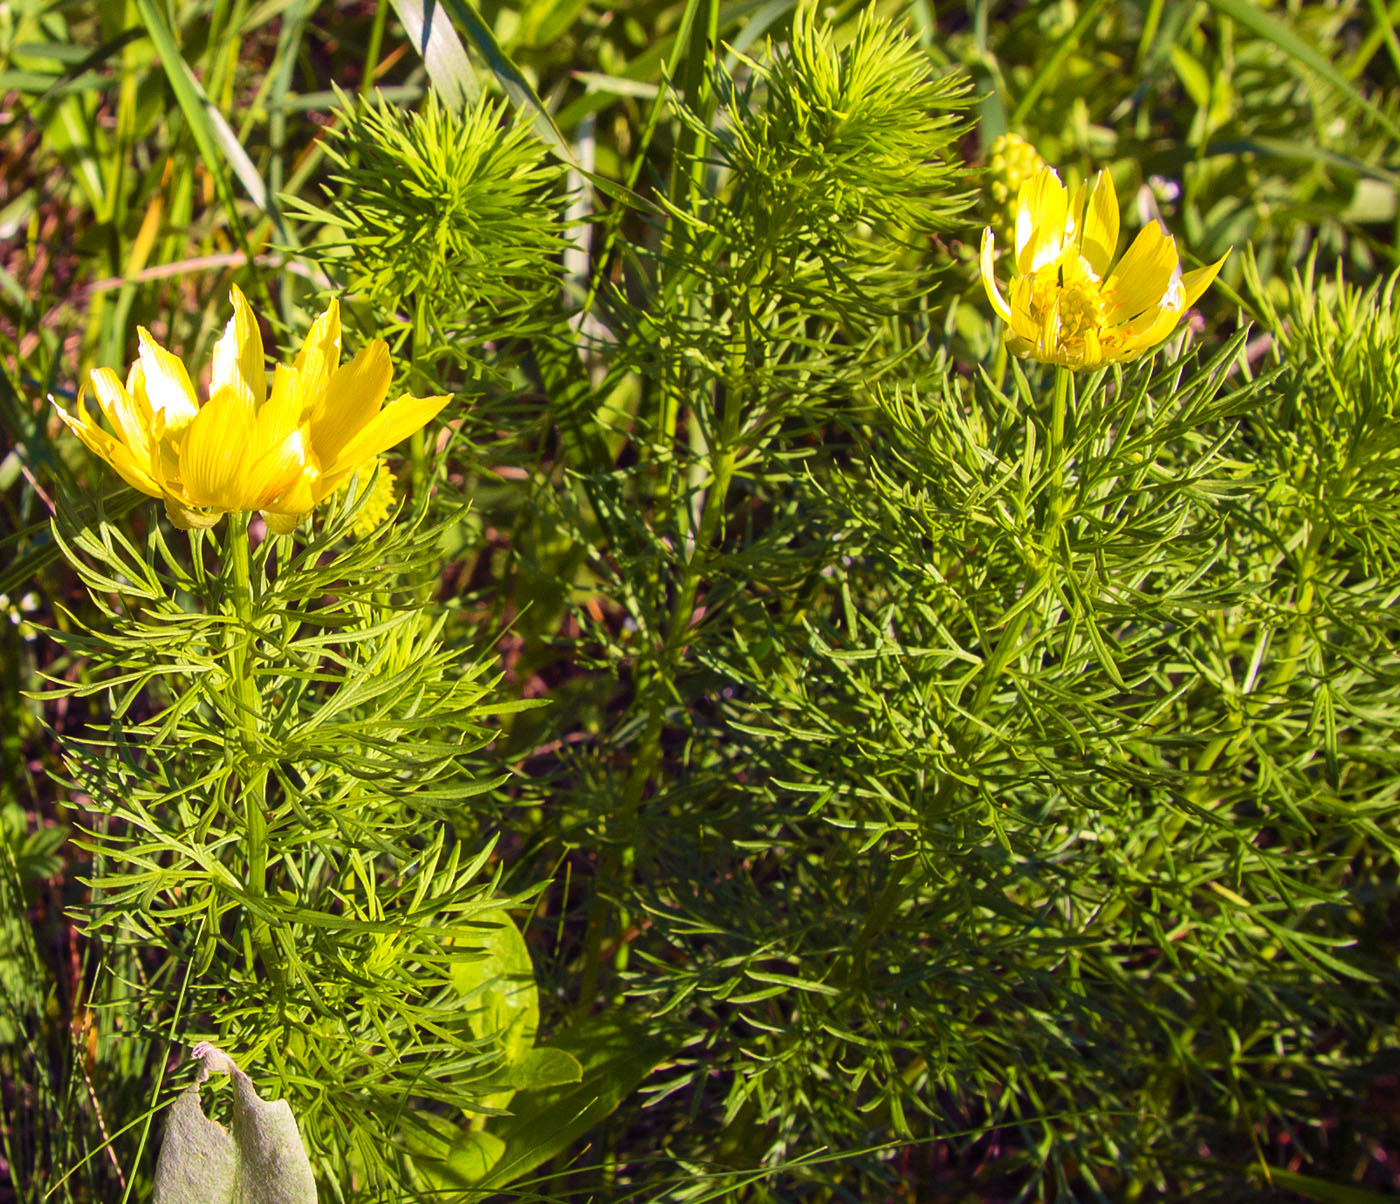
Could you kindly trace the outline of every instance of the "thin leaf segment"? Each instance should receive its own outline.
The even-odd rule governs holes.
[[[208,528],[227,512],[261,511],[272,533],[286,534],[360,468],[372,469],[375,457],[431,421],[449,400],[447,396],[417,398],[406,394],[384,406],[392,374],[388,344],[375,338],[347,363],[340,364],[341,331],[337,301],[315,321],[293,366],[277,365],[268,390],[263,345],[256,319],[241,290],[231,289],[234,314],[214,349],[209,399],[201,405],[182,359],[161,347],[145,328],[138,328],[140,349],[124,383],[110,367],[92,370],[90,384],[113,435],[91,420],[80,397],[72,415],[49,398],[69,428],[133,487],[164,502],[169,518],[180,528]]]
[[[1020,187],[1014,215],[1015,273],[1004,296],[994,275],[995,237],[991,226],[984,230],[981,248],[981,275],[990,303],[1006,325],[1004,339],[1011,353],[1076,370],[1090,370],[1107,363],[1132,361],[1163,341],[1214,279],[1229,252],[1213,264],[1183,274],[1174,239],[1153,222],[1143,228],[1116,266],[1112,266],[1119,235],[1119,205],[1108,171],[1100,171],[1090,185],[1079,187],[1071,198],[1054,170],[1046,166]]]

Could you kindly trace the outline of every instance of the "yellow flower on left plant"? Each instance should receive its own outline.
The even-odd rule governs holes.
[[[214,350],[208,401],[200,404],[183,361],[160,346],[144,328],[138,328],[139,354],[124,383],[111,368],[93,369],[89,381],[112,434],[91,420],[80,397],[72,415],[50,399],[69,428],[131,486],[163,501],[171,521],[181,528],[209,528],[226,512],[261,510],[274,533],[286,533],[363,465],[433,419],[449,399],[444,396],[417,398],[405,395],[384,406],[391,375],[388,345],[375,339],[350,361],[340,365],[341,332],[336,301],[318,318],[293,366],[278,365],[269,392],[261,334],[250,306],[236,285],[230,292],[234,313]]]

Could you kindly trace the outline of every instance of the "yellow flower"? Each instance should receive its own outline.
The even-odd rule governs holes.
[[[182,360],[159,346],[146,329],[138,327],[139,357],[131,366],[125,383],[108,367],[92,371],[90,380],[100,408],[115,435],[91,421],[80,398],[72,415],[50,398],[66,424],[134,488],[164,501],[169,518],[181,528],[210,527],[226,512],[262,510],[271,531],[285,534],[366,462],[432,420],[449,398],[404,396],[383,406],[392,373],[387,343],[375,339],[348,363],[339,364],[341,336],[337,302],[318,318],[293,366],[277,365],[268,391],[261,335],[251,308],[236,285],[230,293],[235,313],[214,349],[209,400],[200,404]]]
[[[983,232],[980,271],[989,300],[1006,325],[1005,340],[1011,353],[1078,370],[1092,369],[1105,363],[1131,361],[1163,341],[1216,276],[1226,256],[1206,267],[1182,274],[1175,243],[1155,222],[1145,226],[1110,273],[1119,233],[1119,207],[1109,174],[1102,170],[1089,186],[1079,188],[1071,199],[1054,171],[1046,167],[1021,186],[1015,212],[1015,272],[1004,297],[993,275],[994,235],[990,227]]]

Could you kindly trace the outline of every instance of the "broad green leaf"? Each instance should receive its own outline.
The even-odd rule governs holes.
[[[290,1106],[285,1100],[261,1101],[248,1077],[232,1066],[231,1072],[235,1094],[233,1121],[233,1141],[239,1160],[238,1189],[233,1204],[315,1204],[317,1197],[313,1174]]]
[[[473,921],[473,944],[482,956],[454,964],[452,971],[453,982],[468,1008],[467,1020],[474,1035],[480,1038],[498,1035],[502,1041],[506,1064],[510,1065],[523,1057],[532,1047],[539,1020],[538,993],[528,950],[520,933],[507,913],[500,909],[483,913]]]
[[[1340,216],[1345,221],[1360,223],[1372,223],[1394,220],[1400,207],[1397,201],[1397,191],[1394,186],[1377,180],[1363,179],[1358,182],[1352,199]]]
[[[505,1144],[499,1138],[483,1129],[464,1134],[453,1148],[444,1165],[448,1182],[478,1183],[488,1174],[505,1152]]]
[[[564,35],[587,6],[588,0],[530,0],[521,8],[521,32],[523,40],[533,46],[548,46]]]
[[[107,199],[97,160],[96,148],[93,144],[96,122],[84,110],[85,98],[69,94],[57,107],[54,119],[48,129],[49,143],[70,162],[75,178],[83,188],[88,201],[95,212],[105,212]]]
[[[490,1081],[495,1090],[480,1101],[486,1108],[501,1109],[508,1105],[517,1086],[511,1078],[512,1071],[530,1052],[539,1024],[538,993],[528,949],[509,915],[504,910],[491,910],[478,917],[471,943],[483,955],[454,965],[452,971],[453,982],[463,998],[471,1031],[479,1038],[495,1037],[500,1041],[503,1059],[498,1076]]]
[[[538,1090],[580,1082],[582,1077],[582,1067],[578,1059],[572,1054],[552,1046],[542,1046],[530,1050],[522,1057],[506,1065],[488,1080],[488,1085],[494,1089],[519,1090]]]
[[[195,1085],[182,1092],[171,1106],[154,1177],[154,1204],[233,1204],[238,1161],[233,1139],[223,1126],[207,1118],[202,1110],[199,1087]]]
[[[512,1102],[511,1119],[493,1125],[493,1131],[505,1143],[506,1151],[480,1186],[502,1188],[572,1145],[592,1127],[611,1113],[677,1045],[673,1037],[616,1015],[593,1017],[554,1037],[550,1047],[573,1055],[582,1067],[582,1079],[569,1085],[520,1092]]]
[[[1210,104],[1211,90],[1210,77],[1204,66],[1193,56],[1182,47],[1178,45],[1171,48],[1170,60],[1174,70],[1193,103],[1199,108],[1205,108]]]

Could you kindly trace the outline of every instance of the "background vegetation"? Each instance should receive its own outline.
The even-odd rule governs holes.
[[[164,1107],[190,1078],[183,1047],[211,1038],[298,1115],[324,1199],[872,1200],[1361,1199],[1397,1188],[1396,926],[1400,324],[1396,323],[1399,7],[1372,0],[794,4],[233,0],[14,0],[0,8],[0,430],[0,670],[0,1200],[128,1200],[148,1195]],[[343,497],[282,560],[259,544],[251,644],[224,643],[237,593],[208,540],[176,533],[60,428],[44,395],[72,398],[89,367],[129,363],[139,323],[201,367],[226,317],[230,283],[245,290],[285,359],[330,295],[342,295],[347,347],[388,338],[399,389],[455,394],[443,422],[385,459],[404,504],[398,522],[356,534],[357,500]],[[1051,417],[1054,370],[1006,359],[974,266],[982,225],[1005,221],[1005,164],[982,170],[1004,132],[1018,133],[1070,178],[1111,169],[1129,230],[1162,219],[1193,267],[1235,250],[1186,331],[1141,364],[1076,378],[1063,433]],[[458,953],[488,916],[512,925],[495,956],[538,989],[519,1049],[493,1044],[463,1002],[487,989]],[[275,784],[264,903],[229,885],[248,831],[235,786],[253,771]],[[274,716],[235,743],[218,667],[243,656]]]

